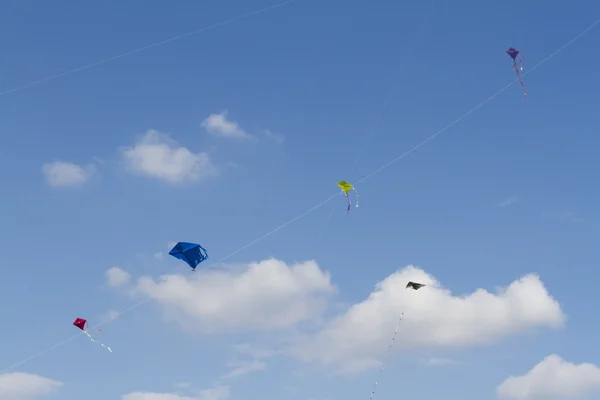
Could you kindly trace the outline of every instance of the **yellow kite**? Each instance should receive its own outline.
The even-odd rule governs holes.
[[[350,210],[351,206],[351,203],[349,197],[349,192],[353,189],[356,193],[356,207],[360,206],[359,205],[358,198],[358,194],[357,190],[353,187],[354,186],[346,181],[343,180],[337,183],[338,187],[342,190],[346,197],[348,202],[347,213],[345,214],[348,214]]]

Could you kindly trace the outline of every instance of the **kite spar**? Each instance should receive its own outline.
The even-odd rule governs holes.
[[[95,340],[88,331],[87,329],[86,331],[87,320],[81,318],[77,318],[72,324],[84,332],[83,333],[91,340],[91,341],[96,343],[107,349],[108,351],[112,353],[112,351],[110,347],[103,344]],[[93,332],[99,332],[102,330],[100,329],[96,330],[93,330]]]

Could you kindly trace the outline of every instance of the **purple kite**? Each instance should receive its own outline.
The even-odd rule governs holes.
[[[527,96],[526,89],[521,77],[519,70],[523,70],[522,63],[522,59],[519,51],[511,47],[511,48],[508,49],[506,53],[512,58],[514,66],[513,67],[517,74],[524,93],[525,98],[527,98]],[[517,56],[519,59],[519,64],[521,65],[517,66],[517,64],[516,60]]]

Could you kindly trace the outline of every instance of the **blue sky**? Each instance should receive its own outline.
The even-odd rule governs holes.
[[[0,222],[1,262],[0,399],[179,400],[368,398],[401,311],[405,314],[376,394],[377,399],[417,396],[432,398],[547,400],[551,391],[565,398],[591,399],[599,393],[600,376],[599,362],[596,281],[598,260],[598,147],[598,26],[542,62],[598,19],[600,4],[586,0],[573,5],[543,1],[490,3],[471,1],[380,2],[298,0],[142,51],[29,86],[34,82],[268,7],[268,1],[104,2],[93,4],[12,2],[0,5]],[[196,273],[166,254],[175,241],[196,241],[208,249],[210,259]],[[114,348],[112,354],[86,339],[70,323],[79,316],[95,324],[139,304],[104,325],[97,338]],[[516,77],[505,50],[511,46],[523,51],[524,73],[543,62],[524,78],[529,98],[525,100],[518,83],[500,91]],[[361,205],[345,215],[346,200],[335,192],[337,180],[357,182]],[[404,158],[398,158],[495,94],[494,98]],[[403,289],[411,278],[429,285],[416,292]]]

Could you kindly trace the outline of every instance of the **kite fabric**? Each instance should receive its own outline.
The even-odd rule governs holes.
[[[526,88],[522,80],[521,75],[519,71],[524,69],[523,68],[522,63],[522,58],[519,50],[517,50],[511,47],[505,52],[512,58],[513,62],[513,68],[516,72],[524,93],[524,97],[527,98],[527,95]],[[517,65],[517,61],[516,60],[518,56],[519,61],[519,65]]]
[[[415,290],[417,290],[424,286],[427,286],[424,284],[418,283],[410,281],[409,281],[406,286],[406,289],[411,288]]]
[[[195,271],[196,267],[202,262],[208,259],[208,255],[206,250],[200,245],[195,243],[183,242],[179,242],[173,247],[169,253],[172,256],[185,262]]]
[[[353,189],[356,193],[356,207],[360,206],[359,205],[358,191],[354,188],[352,184],[351,184],[346,181],[343,180],[337,183],[337,184],[344,194],[346,196],[348,204],[347,206],[347,210],[346,214],[348,214],[350,210],[351,206],[351,202],[349,196],[349,192]]]
[[[86,331],[87,320],[81,318],[77,318],[73,323],[73,325],[80,329],[92,342],[96,343],[105,348],[110,352],[112,353],[112,349],[110,347],[103,344],[94,339],[88,331],[87,329]],[[101,328],[96,330],[91,330],[94,332],[101,332]]]

